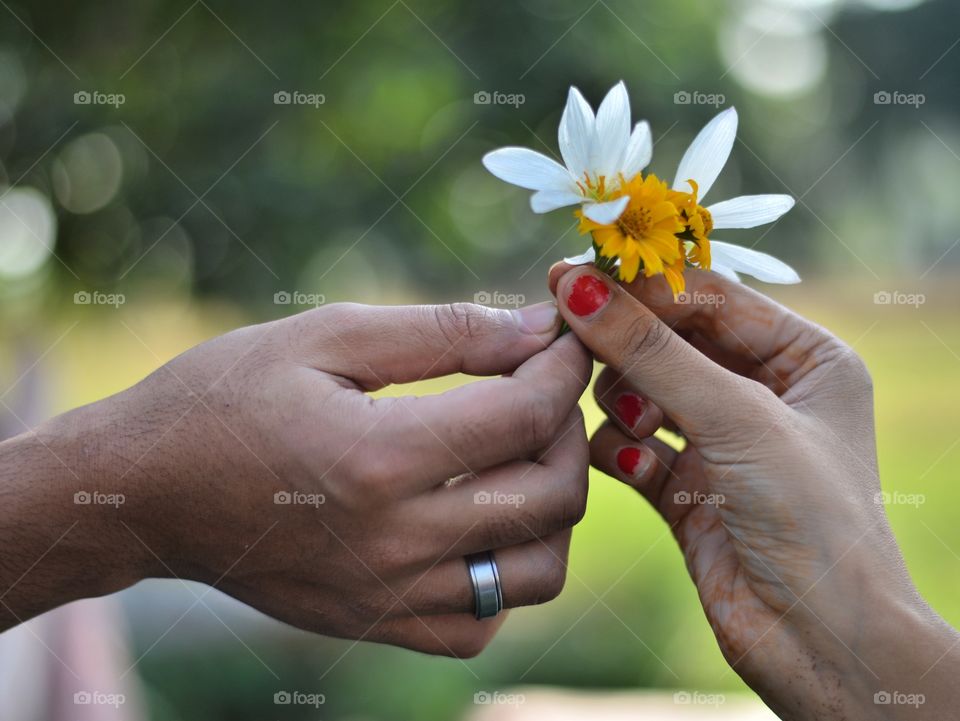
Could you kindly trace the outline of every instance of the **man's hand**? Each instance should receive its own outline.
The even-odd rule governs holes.
[[[551,303],[513,312],[467,305],[377,308],[340,304],[226,334],[184,353],[129,390],[50,421],[31,434],[0,444],[0,486],[5,502],[0,524],[2,542],[0,614],[6,627],[73,598],[111,592],[149,576],[173,576],[204,581],[277,618],[319,633],[391,643],[433,653],[470,656],[482,649],[503,620],[476,622],[464,554],[496,548],[506,607],[542,603],[556,596],[563,585],[570,530],[585,513],[588,448],[577,402],[592,372],[588,354],[573,335],[554,341],[558,323]],[[373,399],[367,392],[384,386],[459,372],[506,376],[475,382],[435,396]]]

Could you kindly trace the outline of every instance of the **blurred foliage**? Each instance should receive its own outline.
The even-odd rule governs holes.
[[[45,348],[77,320],[84,320],[43,362],[56,386],[48,394],[52,412],[119,390],[190,344],[252,318],[278,316],[294,309],[272,303],[278,290],[323,294],[327,301],[471,300],[482,289],[546,298],[543,277],[551,262],[583,247],[566,212],[534,216],[526,193],[489,177],[478,162],[485,151],[511,143],[556,152],[556,129],[568,86],[576,83],[594,105],[617,79],[626,80],[636,119],[650,119],[657,142],[652,169],[669,178],[688,142],[717,107],[675,103],[676,93],[720,94],[741,112],[740,141],[712,199],[754,192],[791,192],[802,201],[775,229],[726,233],[793,262],[812,283],[776,294],[838,331],[864,354],[876,374],[882,471],[888,487],[922,492],[938,502],[889,510],[920,588],[954,623],[960,622],[956,575],[942,572],[960,542],[953,516],[956,409],[943,389],[955,383],[960,336],[953,285],[960,207],[953,198],[960,174],[955,3],[949,0],[583,1],[522,0],[514,3],[415,0],[268,4],[145,0],[68,4],[34,0],[0,7],[0,185],[12,186],[0,211],[0,335],[7,346]],[[613,686],[733,687],[668,535],[659,520],[633,494],[595,473],[590,512],[575,539],[568,591],[547,609],[519,610],[489,652],[465,664],[261,627],[246,641],[282,679],[281,684],[225,630],[191,646],[159,644],[138,665],[152,693],[155,720],[316,718],[312,710],[273,706],[271,694],[285,687],[326,693],[323,718],[449,719],[469,704],[475,691],[519,683]],[[873,292],[926,291],[930,300],[921,310],[877,308]],[[76,291],[123,293],[128,304],[119,310],[73,305]],[[474,104],[479,91],[521,93],[521,106]],[[278,91],[324,95],[319,106],[274,103]],[[76,104],[75,93],[123,94],[122,105]],[[922,94],[923,104],[876,104],[877,92]],[[165,629],[136,637],[142,651]],[[19,375],[4,351],[4,377]],[[600,417],[586,400],[592,425]]]
[[[4,10],[0,35],[0,178],[39,189],[53,200],[58,223],[56,255],[36,277],[6,279],[5,292],[60,303],[68,289],[193,291],[266,308],[277,290],[297,288],[338,298],[465,297],[490,286],[538,292],[548,262],[583,246],[564,211],[543,218],[529,212],[526,193],[489,178],[478,162],[485,150],[510,143],[556,152],[556,128],[568,85],[577,84],[594,104],[617,78],[627,80],[637,118],[649,118],[659,141],[652,168],[669,177],[685,146],[715,107],[674,104],[675,92],[718,94],[742,112],[741,142],[713,197],[750,192],[793,192],[803,203],[758,244],[807,270],[822,268],[879,274],[901,263],[923,271],[953,243],[958,211],[945,180],[958,177],[960,165],[942,143],[954,148],[956,100],[952,85],[960,54],[949,52],[955,6],[944,0],[899,13],[878,13],[840,2],[625,2],[413,3],[291,3],[280,12],[267,6],[139,1],[125,3],[15,4]],[[883,90],[925,94],[923,107],[874,105],[873,93]],[[475,105],[475,92],[522,93],[523,105]],[[274,93],[323,94],[322,105],[276,105]],[[120,106],[74,103],[76,92],[123,95]],[[915,185],[928,203],[899,203],[905,182]]]

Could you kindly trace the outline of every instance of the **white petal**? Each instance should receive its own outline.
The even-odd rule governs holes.
[[[648,165],[652,157],[652,140],[650,127],[646,120],[636,124],[628,142],[621,165],[621,171],[624,177],[628,181]]]
[[[581,255],[564,258],[563,261],[570,265],[581,265],[594,262],[595,258],[595,251],[592,245],[583,253]]]
[[[742,196],[712,205],[707,208],[712,216],[714,229],[737,228],[751,228],[775,221],[792,208],[796,201],[789,195],[769,194],[771,195],[760,195]]]
[[[516,147],[506,147],[487,153],[482,160],[485,167],[494,175],[504,181],[530,190],[569,190],[576,187],[571,177],[563,166],[544,155],[529,149]]]
[[[578,193],[566,190],[545,190],[534,193],[530,198],[530,202],[532,210],[537,213],[545,213],[559,208],[577,204],[583,202],[583,197]]]
[[[625,209],[629,202],[629,196],[623,196],[612,201],[601,203],[593,203],[584,205],[583,209],[583,213],[586,217],[595,222],[606,225],[612,223],[618,219]]]
[[[577,88],[570,87],[567,102],[559,125],[558,140],[561,154],[567,167],[573,175],[580,179],[589,168],[595,132],[595,118],[592,110]]]
[[[596,119],[594,144],[591,164],[597,174],[605,176],[609,179],[614,178],[620,167],[621,161],[630,136],[630,109],[628,93],[622,80],[610,90],[598,108]]]
[[[741,282],[740,278],[734,270],[712,260],[711,263],[711,271],[712,271],[726,278],[735,282]]]
[[[689,192],[690,188],[687,182],[691,178],[699,184],[699,201],[701,202],[718,177],[730,154],[735,139],[738,122],[738,118],[735,108],[731,107],[715,117],[704,127],[691,144],[682,158],[673,185],[673,189]]]
[[[760,280],[771,283],[791,284],[800,282],[800,277],[791,267],[772,256],[747,248],[719,241],[710,240],[711,257],[717,261],[715,265],[711,263],[712,269],[716,270],[716,266],[727,269],[748,274]]]

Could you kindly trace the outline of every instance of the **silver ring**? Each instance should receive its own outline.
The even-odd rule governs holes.
[[[477,619],[491,618],[496,616],[503,608],[503,598],[498,567],[492,551],[487,551],[470,555],[465,557],[469,572],[474,594],[475,606],[475,615]]]

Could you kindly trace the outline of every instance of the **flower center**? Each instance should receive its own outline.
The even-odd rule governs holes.
[[[653,225],[653,218],[652,209],[650,206],[633,204],[625,210],[616,223],[618,229],[623,235],[639,239],[646,236]]]
[[[585,172],[583,182],[577,180],[577,185],[585,197],[589,197],[596,200],[604,200],[607,194],[606,181],[606,177],[602,175],[597,176],[596,181],[593,181],[588,172]]]

